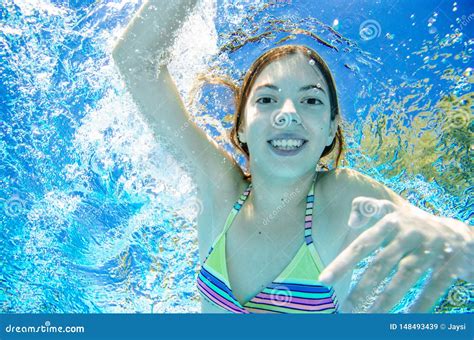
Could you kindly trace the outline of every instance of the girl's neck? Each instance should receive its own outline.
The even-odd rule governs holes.
[[[280,178],[263,174],[262,175],[257,172],[252,172],[252,186],[251,193],[246,204],[248,204],[249,213],[255,217],[261,219],[264,224],[283,216],[296,215],[295,212],[305,209],[307,195],[313,182],[315,170],[297,178]],[[294,216],[297,218],[300,216]]]

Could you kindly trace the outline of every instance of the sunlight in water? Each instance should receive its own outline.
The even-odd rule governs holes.
[[[172,312],[200,312],[195,279],[199,263],[197,244],[196,216],[204,209],[198,200],[189,165],[176,157],[173,141],[154,136],[140,116],[138,108],[127,91],[110,54],[115,43],[142,1],[71,1],[67,2],[40,0],[31,1],[7,0],[2,3],[3,20],[0,26],[1,81],[3,92],[0,150],[2,232],[6,241],[0,250],[3,278],[0,282],[0,304],[2,311],[10,313]],[[459,6],[450,23],[444,25],[430,13],[430,26],[418,19],[423,14],[400,13],[396,23],[386,14],[356,14],[353,2],[345,8],[319,6],[315,10],[312,1],[206,1],[184,22],[168,55],[170,70],[194,120],[245,168],[244,158],[231,146],[228,138],[234,110],[229,91],[218,85],[196,86],[196,77],[201,74],[224,76],[239,84],[254,59],[272,46],[292,43],[307,44],[319,52],[333,71],[338,89],[347,146],[343,163],[375,178],[423,209],[472,223],[472,200],[473,104],[471,56],[474,42],[464,31],[470,23],[462,18],[463,8]],[[442,312],[473,311],[465,292],[472,288],[464,282],[458,282],[438,308]],[[422,287],[421,281],[394,310],[404,311]],[[394,31],[405,23],[410,30],[403,35]],[[366,266],[366,260],[354,275],[356,280]],[[321,162],[332,168],[334,160],[329,157]]]

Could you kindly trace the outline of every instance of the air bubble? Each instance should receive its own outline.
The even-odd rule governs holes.
[[[453,248],[448,244],[446,244],[444,250],[445,253],[451,253],[453,252]]]
[[[312,58],[310,61],[309,59],[309,64],[313,66],[315,65],[315,62]]]

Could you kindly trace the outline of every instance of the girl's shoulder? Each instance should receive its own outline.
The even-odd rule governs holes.
[[[345,168],[336,168],[328,171],[324,171],[319,174],[318,182],[320,182],[319,184],[324,193],[333,193],[347,190],[356,184],[363,185],[364,182],[367,182],[368,177],[353,169]]]
[[[348,168],[337,168],[320,174],[321,189],[325,196],[334,198],[336,197],[342,202],[347,200],[351,202],[356,196],[364,196],[379,199],[386,199],[398,204],[402,204],[405,200],[385,185],[366,175],[356,170]]]

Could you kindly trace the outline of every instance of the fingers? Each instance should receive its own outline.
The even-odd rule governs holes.
[[[423,248],[420,248],[402,259],[399,263],[397,272],[392,279],[389,284],[384,290],[383,295],[379,296],[372,306],[367,312],[374,313],[387,313],[404,297],[408,290],[416,284],[422,274],[427,271],[434,262],[435,261],[433,255],[425,254]]]
[[[455,279],[452,276],[451,269],[448,267],[444,267],[435,274],[423,290],[420,296],[410,310],[410,312],[415,313],[423,313],[432,312],[435,305],[442,295],[444,295]]]
[[[319,277],[319,281],[331,285],[343,277],[348,270],[352,270],[355,266],[359,262],[375,250],[393,238],[397,232],[397,224],[394,218],[389,214],[379,221],[371,228],[365,231],[334,259],[323,271]]]
[[[360,228],[366,226],[371,219],[379,219],[388,214],[395,211],[396,207],[393,203],[387,200],[374,199],[369,197],[360,196],[353,199],[352,204],[352,209],[349,218],[348,223],[349,227],[354,228]]]
[[[368,266],[368,267],[362,275],[362,277],[350,294],[347,298],[351,304],[356,306],[361,304],[383,280],[387,278],[390,273],[405,255],[420,246],[421,238],[420,234],[407,234],[407,235],[390,243],[387,247],[382,250]]]
[[[439,263],[434,270],[432,277],[421,293],[417,300],[410,310],[413,313],[422,313],[431,312],[439,298],[446,293],[446,292],[455,280],[459,265],[462,260],[463,253],[460,251],[449,256],[445,255],[438,256],[437,261]]]

